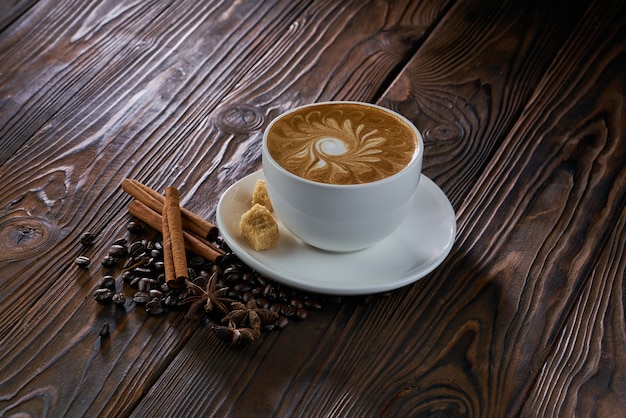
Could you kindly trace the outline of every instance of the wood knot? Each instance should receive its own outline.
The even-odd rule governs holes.
[[[462,136],[460,131],[457,128],[448,126],[435,126],[427,129],[424,133],[425,139],[435,142],[451,142],[460,140]]]
[[[59,233],[58,228],[43,218],[23,216],[19,217],[0,218],[0,260],[15,260],[27,258],[39,254],[54,245],[58,237]]]
[[[265,119],[264,115],[254,106],[242,104],[244,105],[234,105],[226,107],[219,112],[217,116],[217,123],[224,131],[236,134],[247,134],[258,130],[263,126]]]

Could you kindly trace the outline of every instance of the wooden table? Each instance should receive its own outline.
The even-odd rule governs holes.
[[[623,416],[626,410],[626,346],[623,297],[626,268],[626,7],[623,0],[553,1],[424,0],[420,1],[232,1],[166,0],[142,1],[13,0],[0,4],[0,416],[331,416],[604,417]],[[104,268],[96,261],[83,270],[73,262],[81,254],[97,261],[106,255],[109,243],[126,232],[130,197],[119,188],[124,178],[137,179],[162,192],[167,185],[178,187],[185,207],[212,221],[220,195],[235,181],[260,168],[260,140],[264,127],[279,113],[302,103],[344,99],[377,103],[402,113],[419,127],[425,138],[424,174],[441,186],[456,210],[456,242],[445,262],[423,279],[385,295],[334,299],[303,321],[292,321],[284,330],[267,332],[251,345],[237,350],[217,339],[209,324],[187,319],[179,309],[153,316],[129,300],[123,308],[99,304],[91,297]],[[78,241],[87,230],[96,234],[96,242],[87,248]],[[98,336],[105,322],[110,324],[110,337]]]

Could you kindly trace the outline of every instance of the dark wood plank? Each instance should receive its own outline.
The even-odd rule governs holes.
[[[560,141],[559,160],[555,163],[552,178],[558,179],[562,190],[555,190],[567,203],[563,218],[567,215],[567,245],[554,245],[552,253],[563,252],[559,258],[571,257],[568,263],[563,262],[553,268],[556,286],[566,278],[568,287],[572,287],[571,302],[562,298],[554,299],[551,303],[563,311],[570,310],[558,333],[545,330],[542,338],[550,342],[551,349],[533,360],[533,369],[540,371],[520,415],[549,416],[622,416],[626,406],[626,379],[625,375],[626,347],[624,304],[624,280],[626,276],[626,140],[626,75],[626,9],[616,3],[611,7],[590,9],[576,33],[578,37],[564,48],[565,54],[558,63],[577,63],[578,71],[571,71],[569,77],[561,78],[558,70],[547,76],[554,86],[545,86],[546,91],[562,90],[563,99],[528,109],[527,118],[532,119],[544,114],[559,115],[542,136],[555,143],[554,135],[565,138]]]
[[[5,101],[0,118],[3,191],[3,243],[0,307],[6,313],[0,326],[0,345],[12,348],[0,354],[1,377],[0,411],[37,414],[127,414],[199,327],[175,313],[163,318],[150,318],[135,310],[121,311],[96,305],[90,295],[103,270],[95,263],[89,271],[82,271],[71,262],[77,254],[85,254],[97,261],[106,253],[106,243],[123,234],[128,198],[118,189],[122,178],[129,176],[144,180],[157,189],[171,183],[180,187],[185,205],[210,218],[219,194],[235,179],[259,166],[258,141],[263,124],[275,113],[296,103],[335,93],[337,88],[301,78],[288,96],[281,94],[286,72],[304,77],[323,67],[323,73],[346,79],[376,50],[386,70],[368,75],[370,82],[358,93],[371,96],[387,82],[387,72],[408,59],[403,55],[426,30],[427,19],[436,19],[447,2],[398,7],[390,13],[382,2],[364,6],[361,2],[318,4],[309,11],[306,3],[284,2],[253,4],[179,2],[75,4],[58,11],[55,3],[41,1],[28,21],[4,37],[3,59],[8,63],[0,83]],[[240,357],[212,338],[209,351],[227,352],[216,376],[220,388],[232,373],[231,385],[247,370]],[[76,241],[86,229],[98,234],[97,246],[84,250]],[[332,321],[333,309],[304,326],[319,330]],[[112,325],[112,338],[102,345],[97,334],[105,321]],[[367,43],[373,32],[407,41]],[[336,54],[351,45],[350,60],[337,63]],[[295,42],[303,53],[296,61],[286,48]],[[374,11],[379,18],[371,27],[358,25]],[[182,353],[181,360],[203,361],[196,351]],[[338,14],[342,17],[331,32],[324,24]],[[252,103],[254,89],[272,93]],[[311,86],[316,92],[299,98],[303,86]],[[205,338],[207,329],[201,328],[197,338]],[[352,32],[340,36],[352,24]],[[311,60],[322,62],[312,68]]]

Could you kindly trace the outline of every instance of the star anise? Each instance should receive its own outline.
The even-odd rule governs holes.
[[[191,303],[185,318],[198,319],[204,314],[214,312],[221,316],[226,315],[229,311],[227,304],[233,301],[222,296],[229,288],[217,288],[217,276],[214,272],[208,280],[205,289],[190,281],[186,280],[187,287],[191,295],[182,300],[181,304],[186,304]]]
[[[245,304],[238,302],[231,303],[232,311],[225,316],[222,320],[222,322],[232,322],[241,327],[247,323],[254,331],[260,334],[261,326],[276,320],[279,317],[277,313],[268,309],[259,308],[255,299],[251,299]]]
[[[228,326],[215,325],[213,329],[217,337],[223,341],[231,344],[240,346],[254,342],[261,333],[250,328],[236,328],[235,323],[231,320],[228,321]]]

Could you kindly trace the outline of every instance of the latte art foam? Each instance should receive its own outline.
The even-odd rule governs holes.
[[[272,125],[267,136],[267,147],[272,158],[288,171],[300,177],[317,182],[336,184],[356,184],[377,181],[398,173],[411,162],[416,152],[417,140],[415,131],[401,119],[394,115],[374,107],[350,103],[328,103],[315,106],[310,106],[284,116]]]

